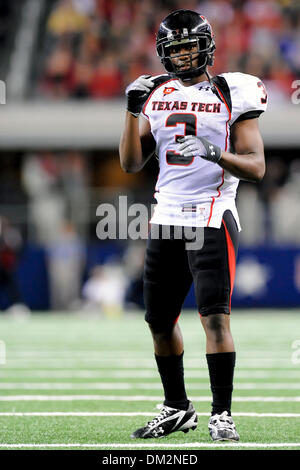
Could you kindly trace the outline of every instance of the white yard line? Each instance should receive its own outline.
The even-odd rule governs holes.
[[[30,382],[27,383],[23,382],[2,382],[0,385],[0,389],[7,390],[23,389],[30,390],[81,390],[85,389],[90,390],[133,390],[137,389],[146,390],[161,390],[162,386],[159,382],[155,383],[152,382],[148,383],[106,382],[93,383],[79,382],[75,383],[73,382],[67,383],[69,382],[40,382],[36,383]],[[300,383],[275,383],[235,383],[234,388],[236,390],[300,390]],[[209,386],[209,382],[203,384],[193,383],[188,384],[188,390],[207,390]]]
[[[100,371],[96,369],[90,370],[89,368],[83,369],[73,369],[49,370],[39,369],[27,370],[22,369],[19,371],[6,369],[6,366],[0,366],[0,378],[10,377],[11,378],[32,378],[36,377],[41,378],[109,378],[127,379],[130,378],[136,379],[149,378],[157,378],[159,373],[155,370],[126,370],[124,367],[123,370],[110,370]],[[235,374],[235,378],[258,379],[269,379],[278,378],[282,380],[287,378],[300,380],[300,372],[299,367],[294,365],[294,370],[242,370],[236,367]],[[200,378],[208,379],[208,369],[204,370],[185,370],[185,378]]]
[[[6,366],[12,369],[17,368],[27,368],[42,367],[54,369],[60,369],[64,367],[71,369],[85,366],[88,368],[107,369],[111,368],[120,369],[124,368],[131,369],[143,369],[156,370],[157,366],[153,360],[140,360],[142,361],[128,359],[111,361],[103,361],[98,358],[91,358],[87,359],[81,358],[67,359],[63,358],[59,358],[51,360],[46,360],[42,358],[35,358],[34,360],[22,359],[11,359],[8,354]],[[237,364],[237,369],[285,369],[292,369],[296,367],[291,361],[289,357],[285,359],[281,359],[263,360],[265,359],[255,360],[251,359],[247,360],[239,360]],[[203,359],[195,361],[185,361],[185,369],[207,369],[207,364]]]
[[[127,350],[121,353],[117,351],[100,351],[96,349],[91,350],[69,349],[65,350],[59,349],[41,349],[31,350],[23,349],[23,351],[21,346],[16,349],[10,348],[10,355],[12,358],[37,357],[42,357],[50,359],[54,358],[71,357],[69,358],[86,356],[89,357],[98,357],[99,359],[112,361],[113,360],[120,360],[120,354],[122,354],[122,359],[129,359],[136,360],[137,356],[137,351],[135,350],[131,351]],[[257,360],[261,359],[265,360],[278,358],[281,359],[290,358],[286,354],[286,349],[284,346],[281,350],[272,351],[245,349],[238,354],[239,359],[248,359]],[[201,354],[205,354],[199,350],[199,354],[190,354],[186,355],[186,360],[197,360],[202,359]],[[145,352],[138,353],[141,360],[149,360],[149,353]]]
[[[93,383],[79,382],[76,383],[72,382],[40,382],[36,383],[32,382],[2,382],[0,385],[0,390],[63,390],[134,390],[138,389],[143,390],[161,390],[162,386],[159,382],[155,383],[151,382],[146,383],[110,382],[91,382]],[[236,390],[300,390],[300,383],[275,383],[235,383],[234,388]],[[189,390],[207,390],[209,387],[209,382],[201,384],[197,383],[191,383],[187,386]]]
[[[0,412],[0,417],[32,417],[30,416],[39,417],[106,417],[128,417],[143,416],[150,417],[154,415],[155,411],[150,412]],[[300,413],[266,413],[244,412],[235,412],[233,417],[250,417],[265,418],[269,417],[284,418],[300,418]],[[198,412],[197,415],[200,416],[208,417],[212,414],[204,412]]]
[[[0,396],[0,401],[149,401],[160,402],[164,399],[162,396],[140,395],[131,395],[133,396],[123,395],[8,395]],[[300,402],[300,396],[293,397],[253,396],[248,396],[242,397],[234,396],[234,402]],[[191,396],[189,400],[196,402],[211,402],[211,396]]]
[[[174,444],[166,443],[134,443],[130,444],[126,443],[115,443],[97,444],[93,443],[89,444],[75,443],[64,444],[62,443],[40,444],[21,443],[13,444],[0,443],[0,448],[64,448],[62,447],[71,448],[77,447],[80,448],[110,448],[108,449],[117,448],[148,448],[152,449],[161,448],[172,448],[176,449],[189,448],[220,448],[224,447],[237,448],[275,448],[300,447],[300,442],[284,443],[252,443],[254,442],[246,443],[232,443],[228,442],[224,443],[214,443],[195,442],[191,443]]]
[[[61,356],[57,355],[56,357],[40,356],[38,352],[35,356],[25,357],[22,355],[19,357],[9,356],[10,361],[13,363],[19,362],[20,363],[41,362],[58,363],[61,361],[72,363],[85,362],[91,361],[92,362],[96,361],[105,365],[120,365],[129,364],[134,367],[156,367],[156,363],[150,355],[150,353],[148,358],[144,357],[139,358],[137,354],[135,357],[118,356],[120,357],[104,357],[100,354],[82,355],[67,357],[69,356]],[[238,357],[238,363],[249,363],[254,366],[256,362],[259,362],[258,366],[262,362],[274,364],[290,362],[290,356],[282,355],[279,357],[264,357],[254,358],[250,356],[248,357]],[[206,366],[205,354],[200,356],[197,358],[185,358],[184,362],[190,368],[199,367],[199,364]]]

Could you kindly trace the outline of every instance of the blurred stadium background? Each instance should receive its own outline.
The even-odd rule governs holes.
[[[1,46],[0,79],[6,82],[7,104],[3,105],[0,120],[0,215],[1,219],[0,252],[0,311],[15,306],[32,310],[88,310],[97,304],[96,310],[115,299],[116,307],[142,307],[141,278],[143,243],[122,241],[101,241],[96,238],[97,206],[104,201],[117,204],[119,195],[127,195],[130,202],[153,203],[153,189],[158,169],[154,158],[139,175],[126,175],[120,169],[117,149],[124,118],[124,90],[127,84],[143,73],[157,74],[164,72],[155,52],[155,33],[162,18],[171,11],[183,7],[182,2],[175,0],[153,2],[149,0],[38,0],[10,1],[0,0],[0,42]],[[300,205],[299,200],[300,174],[299,94],[296,81],[300,74],[300,6],[297,0],[224,0],[206,1],[188,0],[183,6],[204,13],[213,25],[217,45],[215,66],[210,72],[239,71],[256,75],[265,81],[269,95],[269,108],[260,121],[266,150],[267,172],[263,181],[257,185],[240,182],[238,206],[243,227],[233,307],[299,307],[300,293]],[[186,308],[195,306],[192,292],[186,302]]]
[[[244,447],[299,448],[299,379],[300,233],[300,134],[299,130],[300,72],[300,5],[298,0],[216,0],[212,1],[92,0],[0,0],[0,79],[6,83],[6,105],[1,96],[0,131],[0,365],[0,448],[47,448],[134,447],[129,434],[154,412],[152,402],[160,400],[161,389],[152,355],[152,341],[143,321],[142,280],[144,241],[100,240],[96,237],[97,207],[102,203],[113,203],[118,208],[119,195],[127,195],[129,203],[142,202],[150,207],[158,169],[156,160],[150,161],[141,173],[130,175],[123,173],[119,165],[118,146],[125,110],[124,90],[127,84],[143,73],[158,74],[163,72],[155,52],[155,33],[162,18],[175,9],[190,8],[205,14],[214,26],[217,48],[215,66],[211,72],[241,71],[259,76],[266,85],[269,95],[269,109],[260,119],[267,164],[266,176],[260,184],[240,183],[237,203],[242,225],[241,240],[233,302],[232,328],[238,352],[233,411]],[[210,398],[203,332],[192,315],[183,315],[180,321],[185,340],[185,369],[189,396],[195,401],[199,415],[199,429],[193,434],[174,433],[166,439],[168,446],[210,447],[207,425]],[[196,309],[192,290],[185,303],[186,309]],[[153,448],[165,445],[153,443]]]

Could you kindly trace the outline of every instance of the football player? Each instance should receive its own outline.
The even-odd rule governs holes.
[[[183,360],[184,347],[178,320],[184,300],[193,281],[198,310],[206,336],[206,355],[212,394],[212,410],[208,428],[213,440],[240,440],[230,413],[236,355],[230,328],[231,296],[234,282],[240,225],[235,203],[237,187],[240,179],[258,183],[263,177],[265,170],[264,148],[258,125],[258,117],[266,109],[267,97],[265,87],[259,78],[241,73],[225,73],[211,78],[207,69],[214,61],[215,42],[211,26],[205,17],[191,10],[177,10],[166,17],[160,25],[156,40],[157,53],[168,74],[155,77],[144,74],[126,88],[127,104],[126,120],[119,147],[121,165],[125,172],[139,172],[154,153],[158,156],[160,169],[155,191],[156,205],[151,225],[159,228],[159,236],[149,236],[145,258],[144,277],[145,319],[149,325],[153,339],[155,356],[164,391],[165,399],[158,416],[132,434],[131,438],[158,438],[177,431],[187,432],[197,427],[197,415],[185,392]],[[189,249],[184,230],[181,238],[175,235],[175,227],[191,227],[203,230],[203,247]],[[163,236],[166,226],[169,230],[169,237]]]

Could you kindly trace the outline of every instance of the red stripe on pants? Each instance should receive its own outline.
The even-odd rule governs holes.
[[[229,307],[231,311],[231,298],[234,284],[236,269],[236,260],[234,247],[229,233],[224,220],[222,218],[222,221],[224,225],[225,230],[227,247],[228,259],[230,282],[231,289],[230,290],[230,300]]]

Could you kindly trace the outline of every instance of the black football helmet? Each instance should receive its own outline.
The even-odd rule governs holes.
[[[156,45],[157,53],[161,61],[169,75],[174,78],[179,78],[184,81],[200,75],[205,72],[207,66],[213,65],[215,45],[215,43],[211,26],[205,17],[191,10],[182,9],[175,11],[170,14],[161,22],[156,38]],[[198,49],[198,67],[192,66],[192,53],[189,53],[190,59],[190,68],[186,70],[180,70],[173,62],[169,52],[170,46],[178,46],[189,43],[194,43]],[[187,56],[187,53],[181,55]],[[180,57],[179,53],[176,57]]]

